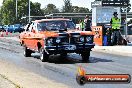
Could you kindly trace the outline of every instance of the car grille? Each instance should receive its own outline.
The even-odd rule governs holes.
[[[66,44],[70,43],[69,40],[70,40],[69,37],[63,37],[65,38],[61,38],[61,44]]]
[[[80,35],[79,36],[73,35],[75,36],[68,36],[61,38],[61,44],[73,44],[77,43]]]
[[[89,43],[89,44],[93,43],[93,38],[92,37],[94,37],[90,35],[86,36],[87,35],[81,36],[80,33],[69,33],[71,34],[65,33],[61,33],[60,32],[59,37],[61,40],[61,42],[57,44],[61,45],[74,44],[78,44]],[[86,37],[91,37],[91,39],[90,41],[86,41]],[[82,41],[81,42],[80,37],[84,38],[84,41]],[[56,44],[56,43],[55,42],[55,44]]]

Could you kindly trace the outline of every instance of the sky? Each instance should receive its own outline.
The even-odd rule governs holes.
[[[30,0],[33,2],[37,2],[41,3],[41,8],[44,8],[47,4],[51,3],[49,4],[53,4],[57,6],[57,8],[61,8],[64,4],[63,0]],[[85,7],[91,9],[91,2],[95,1],[93,0],[71,0],[72,5],[74,6]],[[3,0],[0,0],[0,7],[2,4]],[[132,0],[130,0],[130,1],[132,5]],[[28,1],[29,0],[27,0],[27,1]],[[132,9],[131,10],[132,12]]]
[[[41,2],[42,8],[46,6],[47,4],[51,3],[56,5],[58,9],[59,8],[60,8],[64,5],[64,1],[62,0],[30,0],[33,2],[38,2],[36,1]],[[72,5],[75,6],[84,7],[91,8],[91,2],[95,1],[93,0],[71,0]]]
[[[63,0],[30,0],[33,2],[37,2],[41,3],[41,8],[44,8],[47,4],[51,3],[57,6],[57,8],[61,8],[64,4]],[[75,6],[84,7],[91,8],[91,2],[95,1],[93,0],[71,0],[72,5]],[[2,4],[3,0],[0,0],[0,7]],[[27,0],[27,1],[28,1],[29,0]]]

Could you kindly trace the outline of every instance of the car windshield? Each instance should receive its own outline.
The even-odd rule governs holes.
[[[72,21],[62,20],[57,20],[55,21],[46,21],[38,23],[38,30],[41,31],[47,30],[50,31],[57,31],[67,29],[67,30],[74,29],[75,29],[75,25]]]

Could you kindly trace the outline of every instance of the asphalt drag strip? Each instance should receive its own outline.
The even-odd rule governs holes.
[[[0,47],[4,47],[4,49],[0,48],[0,59],[3,60],[20,68],[25,69],[28,71],[26,72],[31,72],[40,76],[48,79],[48,80],[52,80],[58,83],[60,83],[66,85],[66,87],[77,88],[79,88],[83,86],[81,86],[77,84],[76,79],[77,70],[78,66],[82,66],[87,72],[89,74],[120,74],[118,73],[123,74],[127,73],[131,75],[132,75],[132,70],[131,72],[132,66],[132,57],[124,57],[117,55],[107,54],[96,52],[91,52],[90,61],[90,63],[83,63],[81,62],[81,58],[79,55],[75,54],[69,54],[68,57],[64,58],[61,58],[59,55],[55,56],[51,56],[49,62],[42,62],[37,58],[39,58],[39,54],[35,53],[36,54],[32,54],[32,57],[24,57],[23,54],[23,49],[19,44],[19,42],[10,40],[11,41],[6,42],[5,40],[0,41],[4,43],[0,43]],[[86,88],[90,87],[91,88],[119,88],[117,87],[124,88],[131,88],[132,86],[131,82],[130,84],[120,84],[122,85],[114,84],[92,84],[84,85],[83,87]],[[16,53],[10,50],[13,50],[19,53]],[[31,78],[26,78],[29,79]],[[39,88],[39,86],[37,87]]]

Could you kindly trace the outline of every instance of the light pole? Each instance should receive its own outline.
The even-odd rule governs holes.
[[[126,16],[125,15],[124,26],[124,38],[128,39],[126,38],[128,38],[128,34],[127,21],[127,7],[126,7],[122,9]]]
[[[127,35],[128,35],[127,24],[127,6],[126,9],[126,34],[125,33],[126,40],[128,36]]]
[[[17,19],[17,0],[16,1],[16,21]]]
[[[30,0],[29,1],[29,24],[30,22]]]

